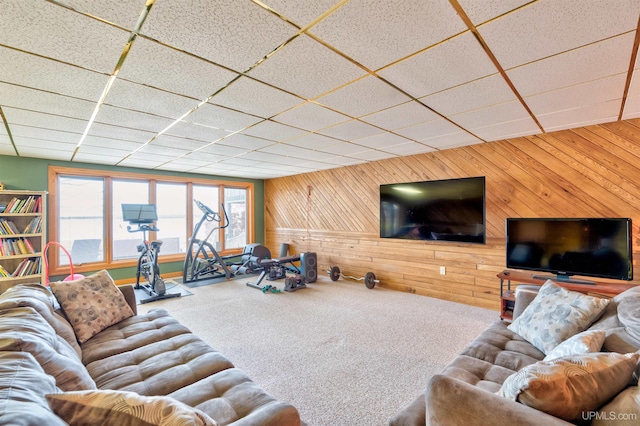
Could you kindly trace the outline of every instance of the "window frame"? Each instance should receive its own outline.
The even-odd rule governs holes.
[[[235,181],[230,181],[214,178],[209,179],[190,176],[175,176],[147,173],[139,173],[127,171],[89,169],[57,166],[48,166],[48,241],[58,241],[59,231],[59,177],[94,178],[104,178],[103,223],[103,247],[105,252],[104,261],[74,265],[74,272],[84,272],[104,269],[133,267],[137,266],[137,258],[114,260],[112,252],[113,219],[111,215],[112,209],[113,192],[112,183],[113,179],[120,180],[136,180],[148,182],[150,187],[149,194],[151,203],[155,202],[157,183],[183,183],[187,185],[187,195],[186,228],[188,239],[192,235],[195,224],[193,218],[193,209],[196,208],[193,202],[193,185],[210,186],[217,186],[220,192],[219,203],[224,203],[224,188],[235,188],[247,190],[247,239],[250,244],[255,238],[255,194],[253,182]],[[48,252],[49,275],[62,275],[70,273],[70,265],[59,265],[58,246],[52,245]],[[161,253],[157,262],[162,263],[176,262],[184,260],[185,254],[181,253],[164,255]],[[242,248],[219,251],[221,256],[241,254]],[[220,229],[220,241],[224,241],[224,229]],[[149,238],[154,239],[156,233],[150,233]]]

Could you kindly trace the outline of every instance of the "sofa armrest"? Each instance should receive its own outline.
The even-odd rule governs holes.
[[[489,424],[497,426],[528,425],[532,426],[547,425],[558,425],[567,426],[572,424],[520,403],[508,400],[500,396],[457,379],[442,375],[435,375],[430,381],[425,394],[427,424],[432,426],[437,425],[448,425],[483,426]]]
[[[425,426],[425,400],[424,393],[421,393],[420,395],[389,420],[388,426]]]
[[[515,291],[515,302],[513,314],[513,320],[515,320],[525,309],[533,300],[539,292],[540,286],[532,285],[518,285]]]
[[[134,315],[137,315],[137,306],[135,294],[134,290],[134,286],[130,284],[125,284],[127,285],[122,285],[118,286],[119,290],[124,294],[125,299],[133,311]]]

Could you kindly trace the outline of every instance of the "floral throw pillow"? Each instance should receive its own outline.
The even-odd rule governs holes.
[[[611,300],[583,294],[579,292],[568,290],[548,280],[541,288],[534,300],[527,307],[507,328],[519,335],[547,355],[551,350],[568,338],[587,329],[603,312]]]
[[[83,343],[101,331],[108,327],[134,315],[132,310],[106,270],[102,270],[90,276],[74,281],[50,282],[51,289],[72,326],[79,342]]]
[[[595,352],[600,352],[606,336],[606,332],[603,330],[587,330],[571,337],[561,343],[549,352],[543,360],[547,361],[565,356],[585,354]]]

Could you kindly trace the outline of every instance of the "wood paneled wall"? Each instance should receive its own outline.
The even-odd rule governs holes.
[[[633,220],[634,283],[640,284],[640,269],[636,268],[640,253],[638,242],[640,220],[640,120],[634,119],[405,157],[265,181],[265,216],[266,244],[273,253],[279,253],[281,242],[290,244],[292,252],[317,252],[320,275],[325,273],[331,265],[338,265],[345,274],[363,276],[368,271],[374,272],[384,287],[495,309],[499,308],[499,280],[495,275],[505,269],[505,218],[510,217],[629,217]],[[486,211],[487,243],[483,245],[426,241],[379,239],[379,184],[466,177],[486,176]],[[440,266],[445,266],[445,275],[440,274]]]

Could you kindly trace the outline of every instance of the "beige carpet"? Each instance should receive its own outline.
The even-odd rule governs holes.
[[[422,392],[431,376],[439,371],[486,326],[498,318],[499,312],[381,288],[367,289],[362,282],[340,280],[333,282],[321,275],[317,282],[295,292],[265,293],[244,284],[250,277],[240,277],[235,280],[190,289],[195,297],[178,298],[137,306],[141,313],[161,306],[242,369],[258,384],[277,398],[293,404],[309,426],[374,426],[387,424],[388,419]],[[283,289],[284,281],[267,282]]]

